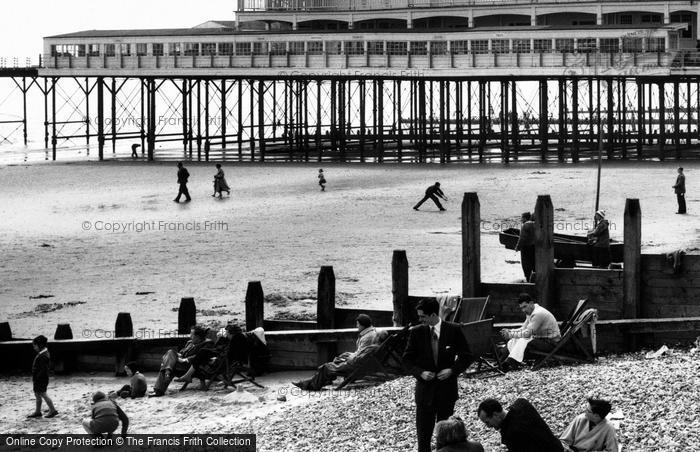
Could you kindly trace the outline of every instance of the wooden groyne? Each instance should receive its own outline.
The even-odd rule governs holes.
[[[565,318],[580,299],[586,298],[599,312],[597,341],[599,353],[616,353],[694,340],[700,332],[700,255],[641,254],[641,209],[638,199],[627,199],[624,217],[624,260],[622,269],[555,268],[553,258],[554,207],[548,195],[538,196],[535,217],[542,220],[536,224],[536,275],[534,283],[507,284],[481,281],[480,272],[480,203],[476,193],[466,193],[462,205],[462,293],[463,297],[490,296],[485,317],[495,319],[494,337],[499,329],[523,320],[515,302],[519,293],[530,293],[559,319]],[[249,282],[245,297],[246,329],[264,327],[272,358],[271,369],[311,369],[328,360],[335,354],[355,348],[356,332],[353,319],[361,312],[368,313],[377,326],[392,329],[416,322],[415,306],[422,296],[410,294],[408,255],[402,250],[394,250],[392,260],[392,310],[374,310],[337,308],[335,301],[335,274],[332,267],[321,267],[318,280],[316,321],[266,320],[264,311],[265,305],[262,282]],[[156,370],[164,353],[170,348],[182,346],[187,341],[190,327],[196,323],[195,298],[181,299],[178,315],[178,335],[155,338],[140,338],[127,312],[117,316],[112,337],[101,339],[74,339],[69,325],[59,325],[49,345],[57,370],[91,370],[120,371],[125,360],[138,360],[146,370]],[[0,323],[0,352],[5,358],[0,361],[0,371],[29,370],[33,356],[30,340],[13,340],[10,323]]]

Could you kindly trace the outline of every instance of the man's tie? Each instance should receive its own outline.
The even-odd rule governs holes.
[[[434,362],[437,367],[438,361],[438,348],[439,338],[436,331],[435,327],[431,327],[431,343],[434,361]]]

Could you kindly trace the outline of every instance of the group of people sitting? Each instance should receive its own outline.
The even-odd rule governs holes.
[[[192,327],[189,341],[178,351],[172,348],[163,356],[159,373],[150,396],[163,396],[172,378],[176,381],[189,383],[195,378],[201,379],[203,389],[206,378],[215,378],[219,372],[225,373],[229,369],[223,369],[222,365],[237,366],[250,365],[249,374],[264,372],[266,365],[266,353],[267,349],[262,328],[246,334],[239,325],[229,324],[218,333],[216,340],[211,339],[209,329],[199,326]],[[126,435],[129,424],[129,418],[116,402],[116,398],[139,398],[147,395],[147,381],[136,362],[129,362],[123,369],[131,378],[129,384],[107,394],[99,390],[93,394],[91,416],[82,420],[82,424],[87,434],[111,436],[121,423],[121,435]]]

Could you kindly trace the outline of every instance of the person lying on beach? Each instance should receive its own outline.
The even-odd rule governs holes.
[[[143,374],[139,370],[139,365],[135,362],[129,362],[124,367],[125,372],[131,377],[130,384],[124,386],[117,391],[110,392],[109,397],[111,400],[117,397],[126,398],[140,398],[145,396],[147,391],[147,381]]]
[[[86,418],[82,420],[82,425],[87,433],[93,435],[100,435],[105,434],[110,435],[118,428],[120,421],[122,425],[121,435],[125,438],[129,424],[129,420],[127,416],[115,402],[108,399],[106,395],[100,391],[96,391],[93,396],[93,404],[90,418]]]

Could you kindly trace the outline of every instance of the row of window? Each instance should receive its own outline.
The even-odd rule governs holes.
[[[444,54],[524,53],[537,52],[593,53],[599,51],[603,53],[615,53],[664,52],[666,47],[665,38],[622,37],[622,39],[614,38],[593,38],[521,39],[461,40],[449,42],[449,50],[447,41],[346,41],[277,42],[195,43],[169,43],[166,48],[165,44],[159,43],[152,44],[152,56],[164,56],[167,49],[168,56],[251,55],[304,55],[336,54],[361,55],[407,55],[410,51],[411,55]],[[72,56],[79,57],[100,56],[100,44],[78,45],[67,44],[51,46],[52,56]],[[108,57],[120,54],[126,56],[149,56],[147,43],[142,44],[105,44],[103,55]]]

